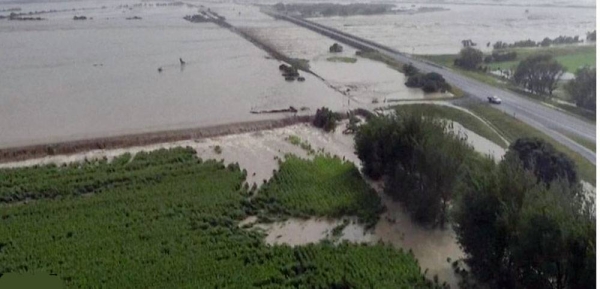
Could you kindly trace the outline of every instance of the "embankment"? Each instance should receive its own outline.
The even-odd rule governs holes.
[[[177,141],[197,139],[249,132],[273,129],[311,121],[312,116],[295,116],[281,119],[228,124],[196,128],[148,133],[99,138],[34,145],[21,147],[7,148],[0,149],[0,163],[23,160],[61,154],[70,154],[99,149],[113,149]]]

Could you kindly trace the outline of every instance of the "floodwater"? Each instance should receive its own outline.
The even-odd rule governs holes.
[[[456,122],[451,122],[453,131],[460,135],[465,135],[467,139],[466,142],[472,146],[474,150],[484,155],[489,156],[497,162],[501,160],[505,153],[505,149],[501,147],[493,142],[463,127],[460,123]]]
[[[354,218],[348,218],[349,222],[342,231],[339,237],[333,235],[332,231],[338,226],[343,224],[343,220],[337,219],[325,219],[311,218],[306,220],[298,219],[291,219],[281,222],[277,222],[269,224],[257,224],[252,227],[257,228],[266,232],[265,242],[269,244],[287,244],[293,246],[305,245],[312,243],[317,243],[323,240],[328,239],[336,242],[343,241],[347,241],[357,243],[369,243],[376,239],[373,235],[365,231],[363,226],[357,223]]]
[[[307,124],[300,124],[271,130],[195,140],[183,141],[112,150],[98,150],[67,156],[52,156],[20,162],[0,164],[0,168],[9,167],[29,166],[39,164],[74,162],[86,159],[97,159],[105,156],[109,159],[127,152],[134,154],[140,151],[145,151],[182,146],[190,146],[198,152],[198,156],[204,159],[223,159],[225,163],[237,163],[248,172],[246,181],[250,184],[255,183],[260,186],[264,180],[271,178],[273,172],[278,166],[277,158],[284,158],[288,152],[304,158],[312,158],[303,149],[290,143],[285,139],[292,135],[299,137],[302,141],[307,141],[316,151],[323,147],[324,151],[350,161],[360,168],[360,161],[354,153],[353,144],[353,136],[342,133],[346,123],[341,123],[334,133],[326,133]],[[325,239],[337,241],[346,240],[359,243],[373,243],[381,241],[406,250],[412,250],[423,270],[427,269],[429,278],[437,275],[442,282],[447,282],[455,287],[457,280],[447,259],[456,260],[464,255],[457,244],[452,230],[426,229],[414,224],[401,206],[382,193],[378,184],[373,184],[387,209],[373,230],[367,231],[353,219],[336,239],[331,231],[343,221],[338,219],[313,218],[308,220],[292,219],[271,224],[256,224],[255,227],[262,229],[267,235],[265,241],[270,244],[279,244],[300,245],[319,242]],[[482,153],[489,153],[496,145],[455,123],[454,128],[461,133],[465,133],[476,150]],[[256,217],[251,217],[240,225],[256,223]],[[216,145],[220,147],[220,154],[215,149]],[[501,147],[495,153],[501,153]]]
[[[196,13],[198,8],[185,6],[131,6],[138,1],[78,1],[74,2],[15,4],[0,3],[0,10],[20,6],[23,12],[55,9],[90,8],[86,10],[44,14],[45,21],[16,21],[0,20],[0,80],[0,147],[103,136],[220,124],[278,117],[283,115],[252,115],[249,110],[264,110],[306,106],[313,110],[322,106],[340,109],[344,103],[344,96],[313,76],[307,74],[305,83],[283,81],[278,68],[280,62],[268,58],[266,53],[232,32],[211,23],[194,24],[183,20],[183,16]],[[95,19],[84,21],[72,21],[73,15],[84,15]],[[143,20],[124,20],[137,15]],[[183,67],[179,62],[180,56],[186,63]]]
[[[404,85],[406,81],[406,76],[382,63],[355,56],[357,50],[345,45],[342,53],[330,53],[329,48],[335,41],[318,33],[298,26],[287,21],[280,21],[261,13],[259,7],[225,3],[212,5],[213,10],[226,17],[230,23],[289,57],[308,60],[311,70],[324,79],[330,85],[362,106],[369,105],[374,102],[381,103],[388,99],[432,99],[451,96],[448,94],[424,94],[421,89],[409,88]],[[326,60],[331,57],[347,57],[357,59],[355,63],[334,62]]]
[[[315,18],[311,20],[394,48],[407,53],[422,54],[447,54],[458,53],[462,46],[461,40],[470,39],[477,44],[477,49],[490,50],[496,41],[511,42],[529,39],[540,41],[546,37],[555,38],[561,35],[572,36],[579,35],[579,39],[585,39],[586,33],[596,29],[596,10],[592,1],[544,1],[503,3],[506,1],[447,1],[452,3],[430,1],[426,4],[402,3],[397,4],[398,8],[441,7],[448,10],[425,13],[321,18]],[[587,5],[591,7],[567,7],[571,5]],[[490,47],[485,46],[491,41]]]

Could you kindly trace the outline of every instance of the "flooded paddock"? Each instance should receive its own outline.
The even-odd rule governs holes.
[[[406,78],[404,74],[379,62],[357,56],[354,48],[344,45],[344,50],[339,53],[329,53],[329,47],[336,41],[318,33],[286,21],[277,20],[261,12],[259,7],[246,5],[232,4],[216,4],[210,7],[226,17],[230,23],[271,47],[291,58],[307,60],[311,70],[324,79],[327,83],[353,100],[350,105],[370,106],[373,102],[382,103],[387,99],[405,100],[410,99],[433,99],[452,95],[437,93],[431,94],[425,94],[421,89],[409,88],[404,85]],[[341,61],[330,61],[334,56],[356,60],[353,64]]]
[[[41,14],[43,21],[18,21],[0,20],[0,62],[4,68],[0,70],[0,95],[2,102],[0,109],[0,147],[78,139],[220,124],[280,117],[279,115],[253,115],[250,110],[263,110],[307,107],[313,109],[324,106],[339,110],[343,104],[343,96],[312,75],[305,75],[306,82],[287,82],[280,76],[279,62],[268,58],[266,53],[236,34],[212,23],[191,23],[181,19],[186,15],[195,14],[198,8],[185,6],[147,6],[123,8],[123,4],[142,3],[135,1],[81,1],[83,2],[35,3],[22,5],[23,12],[87,6],[88,10]],[[92,20],[74,21],[73,15],[85,15]],[[142,20],[125,20],[136,15]],[[0,5],[0,9],[16,5]],[[185,61],[185,65],[180,64],[179,57]]]
[[[512,42],[531,39],[537,42],[542,41],[545,37],[554,38],[562,35],[571,36],[578,35],[580,39],[585,39],[586,33],[595,30],[596,20],[594,2],[582,0],[566,2],[545,1],[531,1],[526,3],[512,1],[474,1],[468,3],[464,1],[447,1],[435,3],[421,3],[417,4],[398,1],[396,5],[400,9],[416,9],[420,7],[440,7],[447,10],[423,13],[319,18],[309,19],[321,24],[392,47],[402,52],[418,54],[457,54],[462,47],[461,40],[470,39],[477,44],[476,48],[489,52],[496,41]]]

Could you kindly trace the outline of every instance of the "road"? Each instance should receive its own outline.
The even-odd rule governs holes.
[[[575,136],[596,143],[596,129],[595,125],[563,112],[505,90],[500,89],[467,77],[451,69],[413,57],[407,54],[368,40],[325,26],[303,19],[293,17],[270,11],[263,12],[277,18],[286,20],[325,35],[348,45],[361,49],[372,49],[397,60],[403,63],[411,63],[420,70],[424,72],[435,72],[441,74],[448,82],[464,91],[467,96],[486,101],[488,96],[495,95],[502,99],[502,104],[494,107],[509,114],[543,132],[562,144],[580,154],[595,165],[596,161],[595,152],[581,145],[564,134]]]

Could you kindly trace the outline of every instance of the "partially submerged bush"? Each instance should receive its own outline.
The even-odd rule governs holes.
[[[329,109],[325,107],[320,108],[322,109],[317,109],[317,111],[313,121],[313,125],[316,127],[321,128],[327,132],[329,132],[334,131],[338,120],[340,119],[338,115]]]
[[[450,90],[450,86],[445,80],[442,75],[433,72],[425,74],[417,73],[409,77],[405,85],[409,87],[418,88],[422,88],[424,92],[428,93],[442,91],[440,92],[445,92]]]

